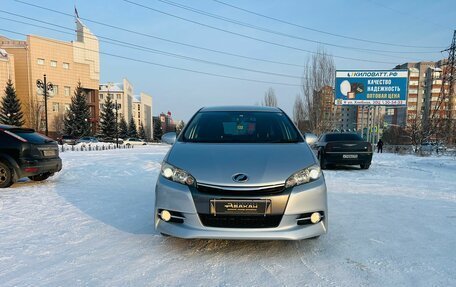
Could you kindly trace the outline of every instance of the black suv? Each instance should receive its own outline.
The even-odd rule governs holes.
[[[46,179],[51,176],[56,172],[60,171],[62,167],[62,162],[59,156],[58,147],[57,143],[53,140],[36,132],[32,129],[21,128],[13,126],[4,125],[0,125],[0,188],[8,187],[20,178],[27,177],[34,181],[41,181]]]

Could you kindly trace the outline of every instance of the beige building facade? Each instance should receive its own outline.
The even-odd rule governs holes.
[[[4,91],[7,82],[10,78],[11,79],[14,85],[15,78],[14,65],[14,56],[13,54],[9,54],[6,50],[2,49],[0,49],[0,100],[4,95]]]
[[[44,98],[41,91],[36,87],[36,80],[42,80],[45,74],[48,82],[54,84],[54,90],[48,98],[48,107],[47,111],[49,135],[55,137],[63,135],[63,115],[68,108],[79,81],[82,86],[91,110],[91,117],[87,120],[91,122],[93,131],[97,128],[99,111],[98,94],[100,69],[99,62],[99,49],[98,40],[80,20],[76,18],[76,41],[68,42],[32,35],[28,35],[25,41],[8,39],[0,36],[0,48],[5,50],[14,56],[15,87],[22,106],[27,126],[31,127],[43,132],[45,128],[45,121]]]
[[[100,113],[107,96],[111,97],[112,101],[118,105],[118,111],[119,121],[122,116],[128,124],[132,116],[133,103],[134,99],[133,88],[132,84],[127,80],[129,79],[124,78],[121,83],[111,83],[113,82],[104,83],[99,85],[99,96],[98,94],[99,102],[99,111]]]
[[[140,95],[136,95],[134,98],[132,114],[135,121],[135,123],[139,130],[140,125],[143,124],[146,134],[146,138],[152,138],[153,134],[153,115],[152,100],[152,96],[142,92],[141,91]]]

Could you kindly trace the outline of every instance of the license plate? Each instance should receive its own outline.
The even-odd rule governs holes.
[[[343,157],[345,159],[354,159],[358,158],[358,155],[356,154],[344,154]]]
[[[223,214],[244,214],[249,215],[253,214],[264,215],[271,213],[271,200],[267,199],[253,200],[234,200],[218,199],[214,199],[210,201],[210,211],[212,215]]]
[[[57,153],[53,150],[43,150],[43,155],[46,156],[55,156],[56,154]]]

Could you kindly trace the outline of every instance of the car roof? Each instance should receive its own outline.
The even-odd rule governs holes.
[[[202,112],[219,112],[224,111],[249,112],[281,112],[281,109],[280,109],[276,107],[256,106],[215,106],[211,107],[204,107],[199,111]]]

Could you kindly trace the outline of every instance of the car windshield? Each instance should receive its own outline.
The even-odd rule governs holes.
[[[181,140],[185,142],[218,143],[289,143],[302,142],[303,140],[293,124],[286,115],[280,112],[247,112],[221,111],[219,112],[201,112],[196,115],[188,125],[183,134]]]
[[[332,141],[363,141],[363,139],[358,135],[356,134],[343,133],[339,134],[328,134],[324,137],[327,142]]]

